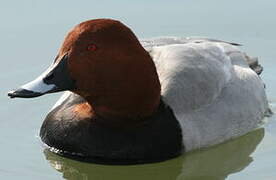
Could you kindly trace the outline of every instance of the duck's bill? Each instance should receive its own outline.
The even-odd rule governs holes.
[[[56,62],[53,63],[47,70],[34,80],[22,86],[15,90],[8,92],[8,96],[12,98],[18,97],[21,98],[31,98],[40,96],[45,94],[63,91],[66,90],[73,90],[75,86],[74,80],[71,79],[68,69],[67,65],[68,57],[67,55],[64,55],[60,61]]]

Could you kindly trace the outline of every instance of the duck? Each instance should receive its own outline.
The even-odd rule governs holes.
[[[7,93],[10,98],[33,98],[47,94],[65,91],[47,115],[40,129],[40,136],[43,143],[53,152],[63,156],[84,161],[108,164],[134,164],[164,161],[173,158],[190,151],[213,146],[246,134],[259,127],[269,107],[264,84],[259,75],[263,69],[256,58],[251,57],[239,49],[239,44],[218,40],[205,38],[165,37],[139,40],[129,27],[117,20],[111,19],[93,19],[78,24],[68,33],[54,61],[47,70],[34,80]]]

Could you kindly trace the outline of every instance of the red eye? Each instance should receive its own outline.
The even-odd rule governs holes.
[[[96,51],[97,50],[97,46],[94,44],[89,44],[87,48],[87,50],[92,51]]]

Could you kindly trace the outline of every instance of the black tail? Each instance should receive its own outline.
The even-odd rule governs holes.
[[[246,55],[247,62],[250,68],[253,70],[259,75],[262,73],[263,69],[263,67],[259,64],[258,59],[257,57],[253,57],[253,58]]]

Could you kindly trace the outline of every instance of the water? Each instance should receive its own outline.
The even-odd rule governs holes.
[[[37,136],[43,119],[60,94],[49,95],[34,99],[23,99],[9,100],[6,95],[7,91],[31,80],[41,73],[52,62],[65,35],[72,27],[82,21],[93,18],[106,17],[118,19],[130,26],[139,38],[144,38],[167,35],[182,36],[205,36],[240,43],[244,45],[242,49],[259,58],[264,70],[262,77],[266,84],[268,97],[274,111],[276,111],[276,81],[275,74],[276,61],[275,41],[276,23],[275,19],[276,13],[275,8],[276,2],[272,0],[261,1],[239,0],[228,1],[224,0],[217,0],[153,1],[149,2],[144,0],[132,2],[124,0],[111,2],[105,1],[37,1],[33,0],[19,1],[1,1],[0,13],[1,23],[0,27],[1,40],[0,47],[1,71],[0,82],[1,86],[0,93],[0,129],[0,179],[78,179],[150,179],[173,179],[214,180],[233,179],[268,180],[276,178],[276,153],[276,121],[275,117],[267,118],[264,127],[245,136],[218,146],[198,151],[192,152],[175,159],[160,163],[135,166],[108,166],[83,163],[60,157],[44,150]]]

